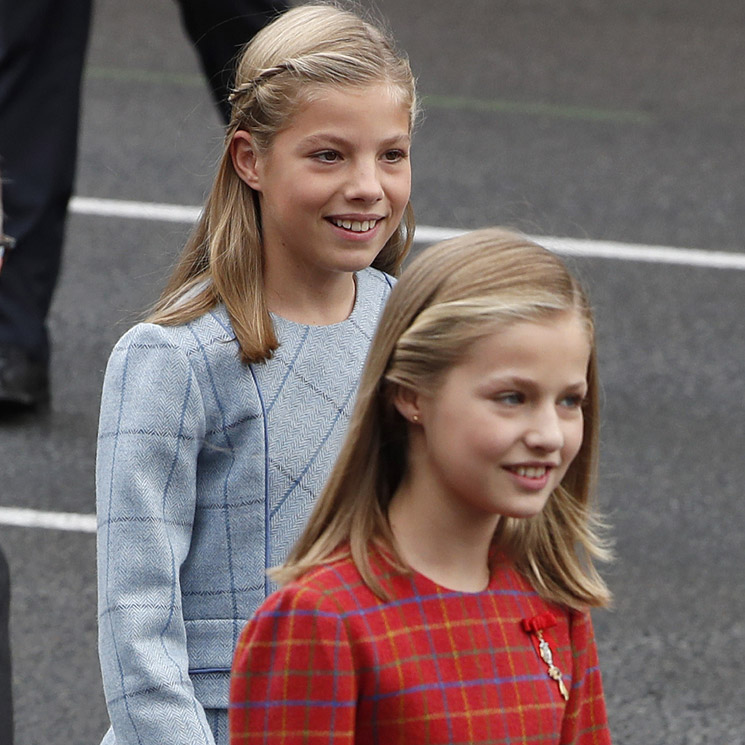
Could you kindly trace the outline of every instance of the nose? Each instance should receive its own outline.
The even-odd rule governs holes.
[[[565,437],[560,416],[554,405],[546,405],[534,411],[528,424],[528,428],[525,435],[525,443],[532,449],[548,453],[560,450],[564,444]]]
[[[384,194],[379,167],[376,159],[366,158],[356,162],[351,170],[346,190],[346,197],[351,201],[361,201],[367,203],[374,203],[383,199]]]

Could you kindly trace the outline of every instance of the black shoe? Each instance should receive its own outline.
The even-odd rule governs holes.
[[[33,360],[22,348],[12,345],[0,344],[0,408],[17,407],[31,407],[48,401],[49,395],[48,369],[46,364]]]

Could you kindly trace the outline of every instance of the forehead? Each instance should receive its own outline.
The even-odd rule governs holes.
[[[496,327],[471,345],[460,365],[466,373],[482,378],[506,376],[545,380],[567,385],[585,380],[592,347],[592,340],[586,321],[578,313],[565,313],[548,319],[519,321]]]
[[[410,91],[389,81],[374,81],[366,84],[340,84],[320,83],[303,85],[298,92],[293,110],[289,118],[288,125],[298,118],[311,112],[321,113],[326,109],[326,119],[333,119],[334,115],[350,106],[356,109],[368,109],[372,112],[377,111],[377,116],[394,113],[399,117],[406,116],[407,128],[411,130],[413,101]]]

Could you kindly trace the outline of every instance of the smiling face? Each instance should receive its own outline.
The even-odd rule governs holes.
[[[527,517],[539,514],[581,447],[583,435],[582,401],[587,391],[587,372],[591,349],[586,324],[574,313],[564,313],[544,322],[515,322],[473,344],[464,360],[447,371],[432,395],[401,391],[396,400],[397,409],[412,423],[409,429],[409,459],[405,490],[409,496],[419,495],[421,505],[455,524],[459,521],[492,521],[494,528],[500,516]]]
[[[410,141],[409,124],[410,112],[395,89],[382,83],[360,87],[335,88],[320,85],[294,114],[288,127],[277,134],[266,153],[253,152],[249,133],[237,132],[233,153],[237,172],[259,195],[267,283],[326,282],[331,275],[358,271],[370,265],[399,225],[410,195],[411,179],[409,156]]]

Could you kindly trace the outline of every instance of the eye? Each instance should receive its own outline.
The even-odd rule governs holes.
[[[338,161],[341,157],[339,153],[335,151],[331,150],[326,150],[314,153],[312,157],[324,163],[333,163]]]
[[[571,409],[581,409],[585,403],[586,399],[584,395],[578,394],[570,394],[560,399],[560,405],[566,408]]]
[[[507,392],[500,393],[495,396],[495,400],[500,403],[510,406],[516,406],[525,402],[526,398],[524,394],[516,391],[509,391]]]
[[[398,162],[407,158],[408,156],[407,152],[401,149],[393,149],[385,152],[383,156],[383,160],[388,163],[394,163]]]

